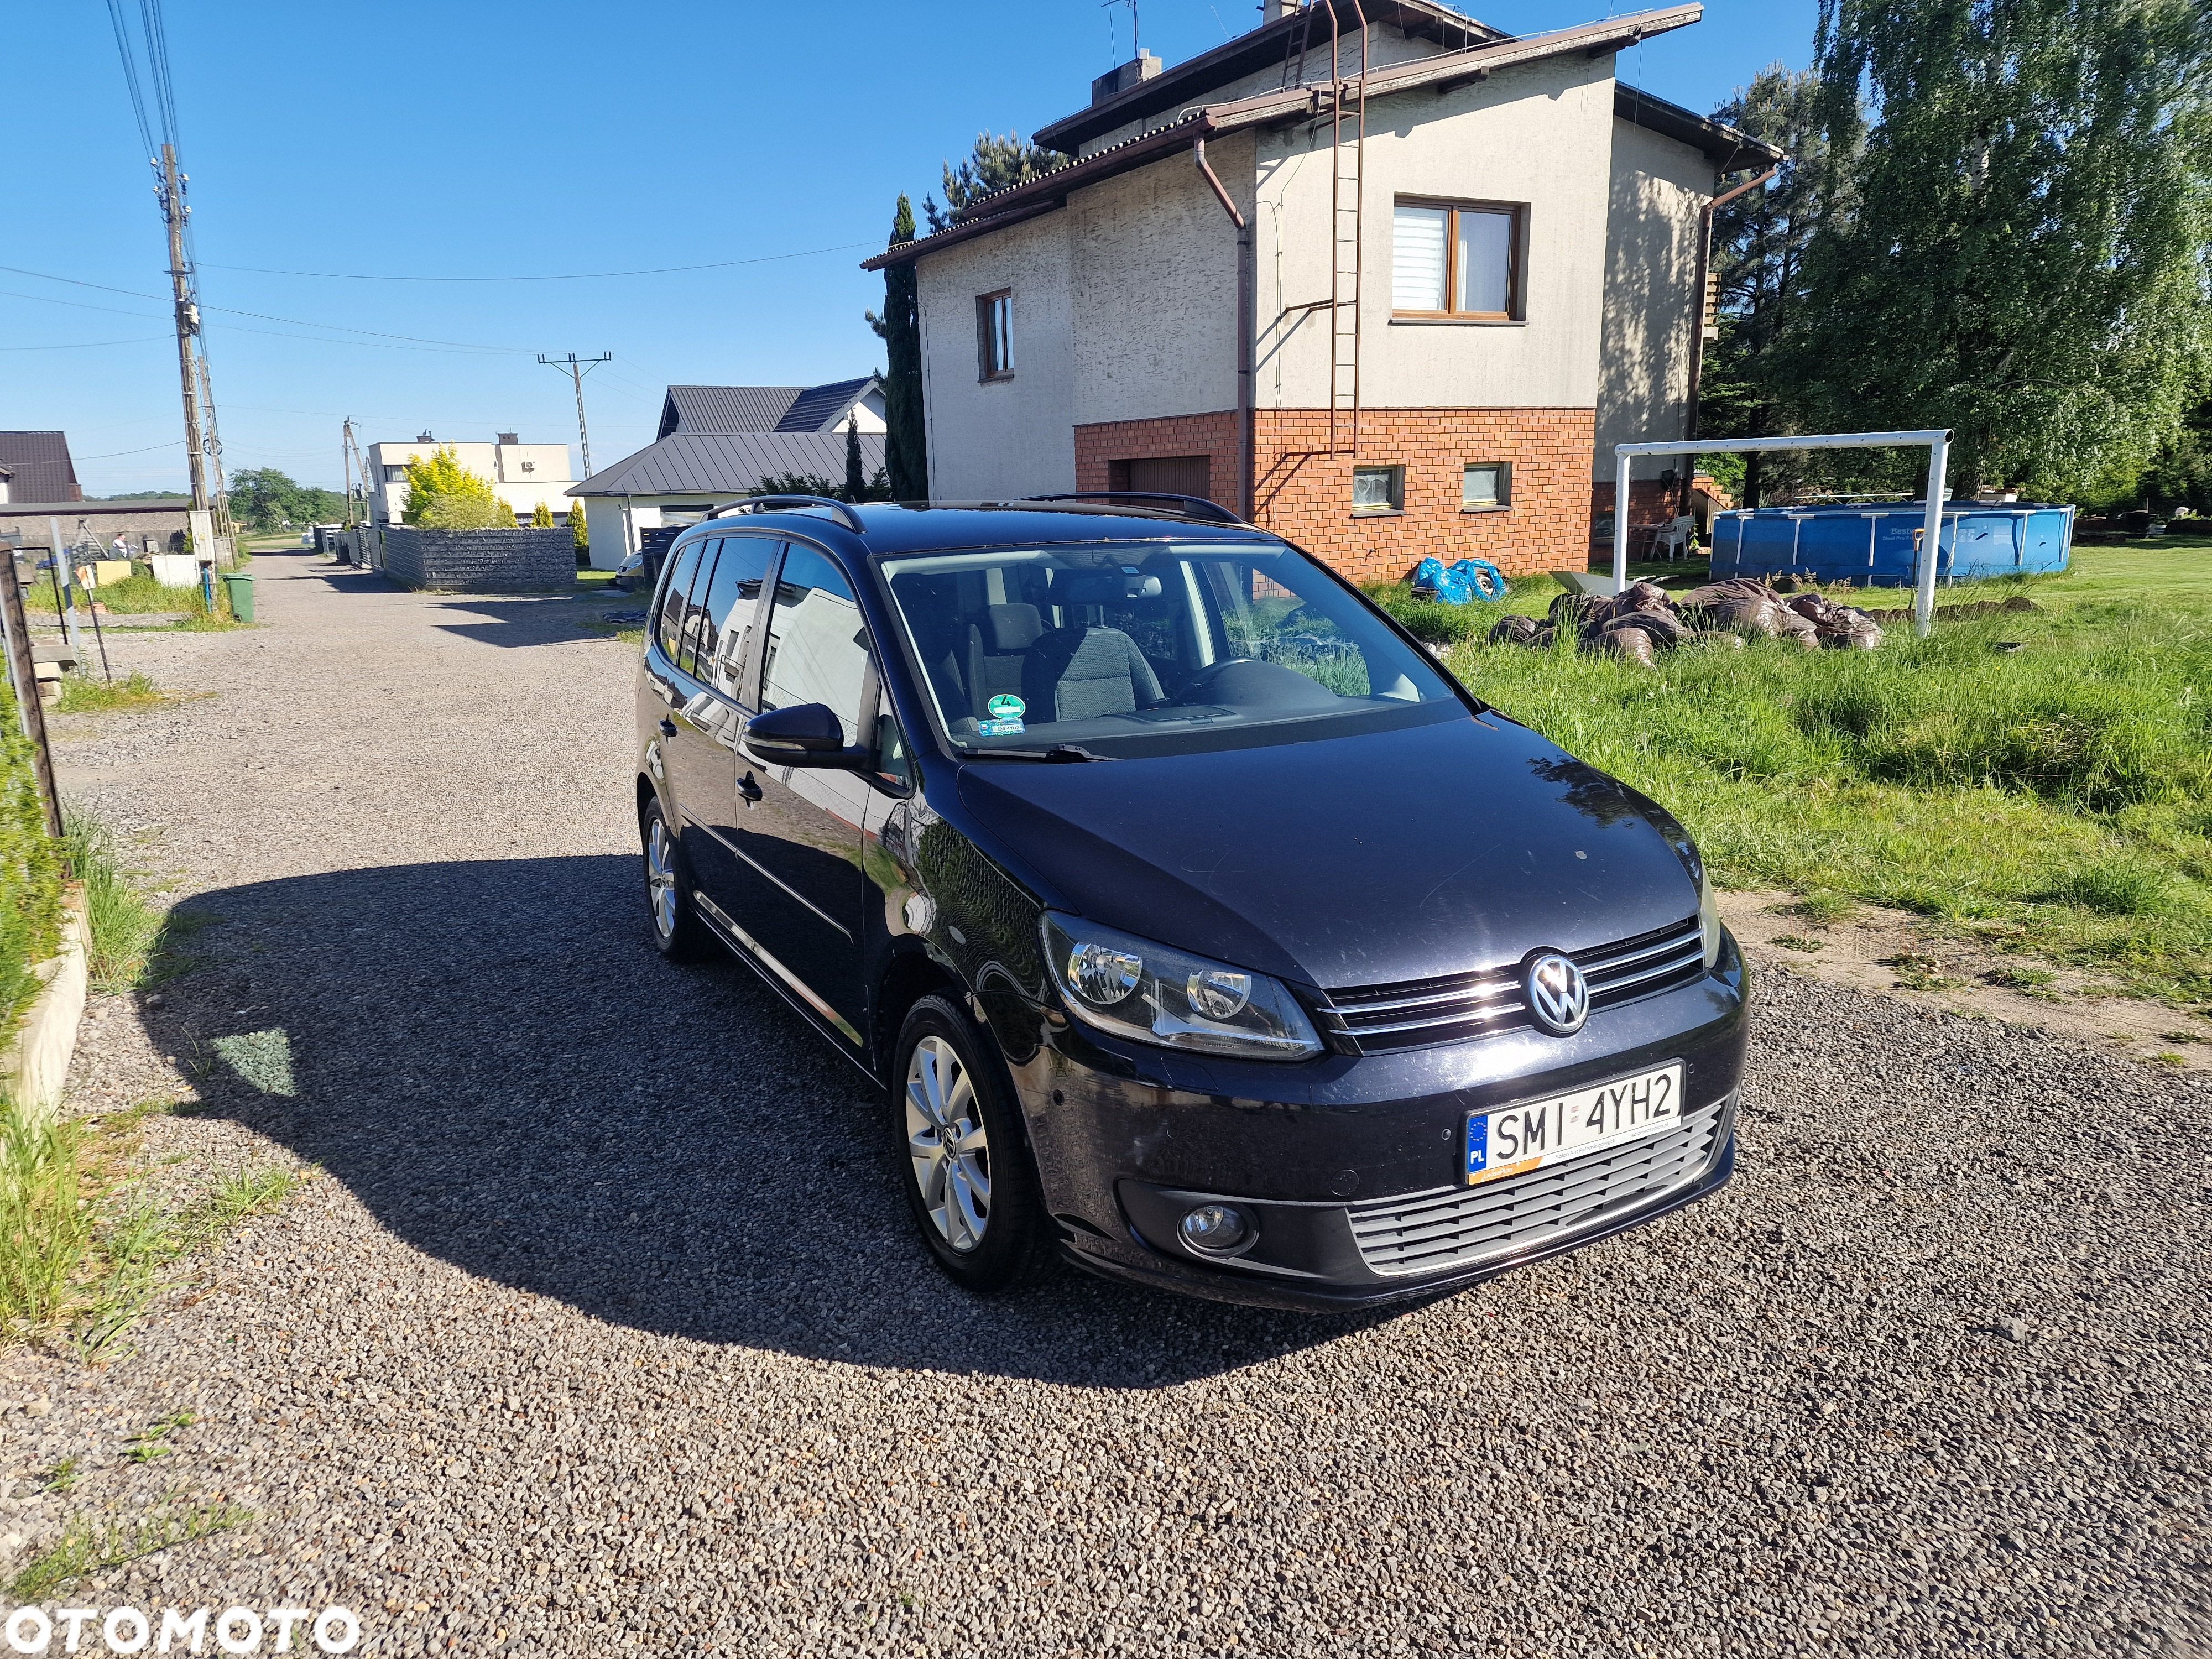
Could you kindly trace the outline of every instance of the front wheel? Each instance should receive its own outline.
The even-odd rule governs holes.
[[[667,823],[658,799],[649,802],[641,822],[643,865],[656,946],[665,958],[680,962],[696,961],[703,952],[704,933],[692,901],[691,885],[682,849]]]
[[[902,1185],[925,1242],[940,1267],[965,1288],[986,1293],[1010,1289],[1040,1274],[1054,1259],[1037,1183],[1023,1139],[1018,1112],[988,1056],[989,1039],[946,997],[921,998],[907,1015],[895,1052],[890,1116],[902,1149]]]

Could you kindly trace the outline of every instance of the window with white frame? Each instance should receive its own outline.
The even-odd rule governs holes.
[[[1467,463],[1462,471],[1462,510],[1484,510],[1507,507],[1510,501],[1510,463],[1503,462]]]
[[[1013,373],[1012,339],[1012,294],[1009,289],[979,296],[976,301],[979,353],[979,379],[985,381],[1011,378]]]
[[[1479,320],[1518,320],[1522,315],[1521,262],[1524,210],[1512,204],[1443,203],[1400,199],[1394,207],[1392,306],[1399,315],[1466,318]]]
[[[1355,467],[1353,474],[1352,510],[1356,514],[1401,511],[1404,501],[1404,469],[1402,465],[1371,465]]]

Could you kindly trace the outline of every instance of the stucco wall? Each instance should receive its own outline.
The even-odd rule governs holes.
[[[1064,213],[1072,244],[1075,384],[1073,418],[1079,424],[1196,414],[1237,404],[1237,229],[1187,152],[1075,194]],[[1209,147],[1208,161],[1249,221],[1253,208],[1255,140],[1238,134]]]
[[[1068,213],[1062,210],[917,260],[919,311],[931,493],[938,500],[989,499],[1074,488],[1074,343]],[[975,299],[1001,288],[1013,290],[1012,378],[980,381]]]
[[[1613,444],[1661,441],[1681,435],[1685,429],[1689,367],[1700,321],[1700,301],[1693,293],[1700,212],[1717,181],[1711,160],[1691,147],[1616,118],[1613,134],[1607,258],[1603,299],[1603,348],[1594,471],[1600,481],[1614,477]]]
[[[1613,117],[1613,59],[1571,56],[1511,70],[1443,94],[1420,88],[1370,103],[1362,253],[1361,403],[1367,407],[1590,407],[1595,405]],[[1328,312],[1286,313],[1285,308],[1329,296],[1331,155],[1328,126],[1285,128],[1261,142],[1256,283],[1260,329],[1254,398],[1261,408],[1326,407],[1329,398]],[[1525,204],[1524,321],[1501,324],[1393,320],[1391,313],[1393,205],[1398,195]]]

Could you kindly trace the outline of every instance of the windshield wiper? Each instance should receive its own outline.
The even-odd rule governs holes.
[[[1062,743],[1042,748],[977,748],[966,750],[963,756],[969,759],[994,758],[1048,763],[1065,763],[1115,760],[1121,757],[1098,754],[1077,744]]]

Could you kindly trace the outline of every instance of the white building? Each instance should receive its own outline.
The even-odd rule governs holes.
[[[426,431],[411,443],[379,442],[367,447],[370,520],[378,524],[403,522],[410,493],[405,468],[410,462],[428,458],[441,449],[451,449],[463,469],[490,481],[501,499],[514,512],[519,521],[526,522],[542,501],[558,520],[564,520],[571,505],[565,495],[573,480],[567,444],[522,444],[515,433],[500,433],[495,441],[440,441]]]
[[[666,532],[698,521],[713,506],[757,493],[767,478],[801,474],[842,489],[846,475],[848,423],[858,428],[864,481],[872,481],[885,465],[884,397],[879,378],[872,374],[811,387],[670,386],[655,442],[600,470],[567,492],[586,504],[592,566],[614,569],[653,532]]]
[[[1484,556],[1516,572],[1585,565],[1596,515],[1611,513],[1612,443],[1680,435],[1704,313],[1697,272],[1704,208],[1725,184],[1774,165],[1770,146],[1619,82],[1615,60],[1640,40],[1699,21],[1698,4],[1677,4],[1521,39],[1427,0],[1368,0],[1361,9],[1268,0],[1261,27],[1179,66],[1143,58],[1094,82],[1091,106],[1036,131],[1065,166],[970,204],[954,225],[867,261],[870,269],[910,261],[917,272],[931,494],[951,501],[1072,490],[1150,490],[1210,496],[1291,538],[1358,580],[1399,579],[1423,556]],[[1665,513],[1656,479],[1637,495],[1638,522]]]

